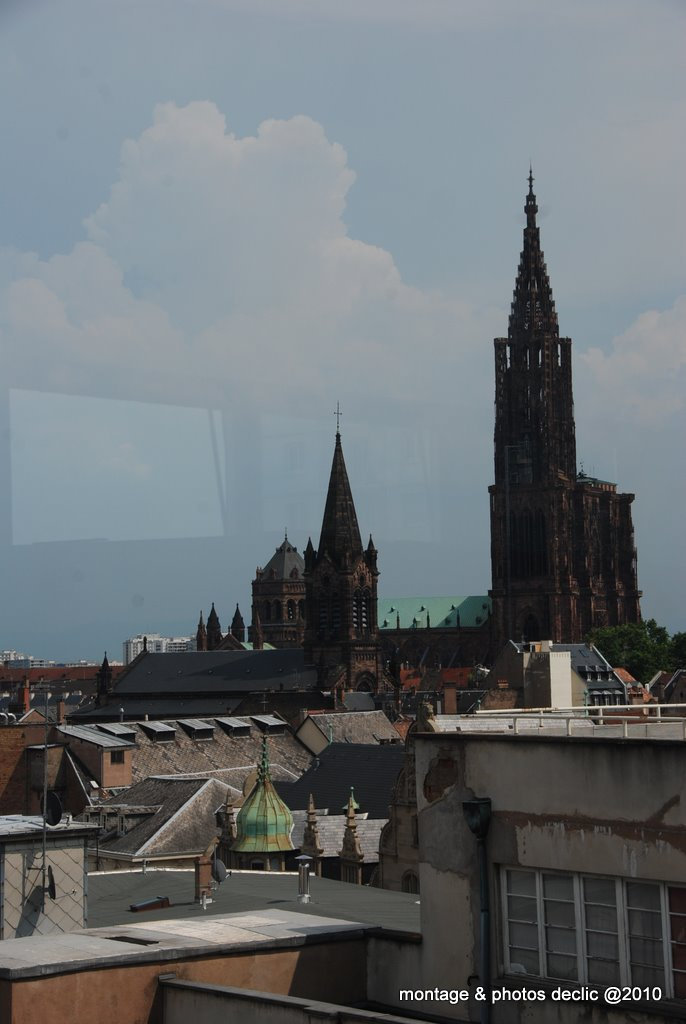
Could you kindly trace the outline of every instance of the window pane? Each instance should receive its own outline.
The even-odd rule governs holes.
[[[686,945],[682,944],[672,944],[672,963],[675,970],[679,970],[686,971]]]
[[[510,962],[511,970],[516,973],[525,973],[539,976],[540,971],[538,953],[534,951],[521,949],[514,947],[510,947]]]
[[[606,906],[595,906],[587,904],[585,909],[587,929],[617,933],[617,917],[615,908]]]
[[[661,938],[662,934],[662,930],[661,915],[652,912],[637,910],[630,910],[628,915],[629,923],[629,931],[632,936],[636,936],[652,938]]]
[[[616,888],[614,880],[610,879],[594,878],[585,877],[584,880],[584,897],[587,903],[602,904],[612,906],[616,906]]]
[[[640,966],[632,966],[631,975],[631,980],[634,985],[645,986],[652,986],[657,985],[663,988],[665,976],[663,969],[659,969]]]
[[[552,925],[565,926],[575,928],[575,919],[574,904],[545,900],[545,922]]]
[[[632,964],[655,966],[663,965],[662,942],[648,939],[638,938],[631,938],[630,942],[631,958]]]
[[[675,972],[673,976],[674,980],[674,990],[676,998],[682,999],[686,999],[686,973],[679,973]]]
[[[507,872],[507,892],[513,894],[536,897],[536,884],[534,872],[517,871],[512,870]]]
[[[669,905],[670,911],[686,915],[686,888],[674,887],[669,887],[668,891],[669,897]]]
[[[548,955],[547,960],[547,976],[557,978],[568,980],[577,980],[577,961],[575,956]]]
[[[575,931],[563,928],[550,927],[546,927],[545,931],[546,939],[546,948],[549,952],[556,953],[568,953],[574,955],[576,954],[576,936]]]
[[[509,931],[511,943],[519,948],[523,948],[537,950],[538,946],[538,930],[536,925],[514,923],[510,923]]]
[[[573,884],[572,876],[562,875],[543,875],[543,888],[544,898],[549,899],[555,899],[569,901],[573,901],[574,897]]]
[[[614,960],[618,960],[618,940],[616,935],[604,933],[599,933],[587,931],[586,936],[588,958],[600,958]]]
[[[686,942],[686,916],[682,916],[673,914],[670,917],[670,923],[671,937],[674,941],[683,943]]]
[[[537,915],[536,900],[528,897],[518,896],[508,896],[508,916],[510,920],[534,923],[537,921]]]
[[[626,883],[627,903],[629,907],[656,911],[660,912],[660,899],[659,888],[657,885],[648,883]]]
[[[591,960],[587,960],[588,979],[591,984],[616,984],[620,982],[619,966],[617,962],[606,961],[602,960]]]

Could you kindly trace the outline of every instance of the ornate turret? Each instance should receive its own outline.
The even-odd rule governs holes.
[[[232,845],[232,861],[235,867],[256,868],[263,870],[285,870],[285,852],[294,849],[291,839],[293,820],[290,810],[278,795],[271,780],[268,753],[267,738],[266,734],[263,738],[262,754],[258,767],[256,783],[240,809],[236,821],[236,837]]]
[[[112,671],[105,651],[101,666],[96,676],[97,682],[97,704],[106,703],[112,688]]]
[[[305,562],[295,546],[289,541],[286,530],[283,541],[263,568],[258,567],[252,585],[252,613],[253,623],[258,609],[263,631],[263,640],[276,648],[292,648],[302,646],[305,626]],[[250,638],[255,643],[251,629]]]
[[[313,795],[310,793],[308,803],[307,814],[302,843],[301,853],[309,856],[313,858],[313,869],[316,875],[321,875],[321,861],[324,851],[320,841],[317,817],[316,812]]]
[[[355,800],[352,786],[346,810],[346,823],[342,847],[339,855],[341,862],[341,880],[358,884],[362,884],[362,866],[364,859],[359,837],[357,834],[356,811],[359,807]]]

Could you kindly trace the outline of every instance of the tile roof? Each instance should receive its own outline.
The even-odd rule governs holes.
[[[320,730],[325,739],[331,742],[377,744],[382,741],[397,742],[399,737],[384,712],[376,711],[337,712],[333,713],[313,713],[308,717]]]
[[[393,789],[399,772],[404,763],[405,749],[403,744],[369,744],[333,743],[325,748],[309,769],[295,783],[278,783],[276,788],[291,810],[306,809],[311,792],[317,809],[327,809],[333,814],[341,813],[347,802],[352,785],[361,810],[368,813],[369,818],[386,819]]]

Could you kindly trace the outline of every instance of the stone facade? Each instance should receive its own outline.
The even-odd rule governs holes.
[[[640,621],[640,611],[631,505],[634,495],[617,493],[616,484],[577,473],[572,386],[571,339],[559,337],[557,316],[536,222],[537,207],[531,174],[525,208],[527,222],[509,322],[508,337],[495,339],[495,484],[489,488],[490,498],[493,616],[496,645],[508,639],[550,639],[559,643],[581,640],[592,628]]]
[[[249,638],[255,646],[259,623],[261,630],[261,643],[267,643],[276,648],[302,647],[305,629],[305,563],[297,548],[290,543],[287,536],[264,568],[258,567],[252,585],[252,625]]]

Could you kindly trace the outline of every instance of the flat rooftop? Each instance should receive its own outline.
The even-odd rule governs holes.
[[[674,741],[686,741],[686,705],[669,705],[669,713],[665,715],[666,706],[654,705],[607,705],[584,708],[490,711],[486,710],[464,715],[435,715],[432,720],[434,733],[443,734],[473,734],[484,735],[596,739],[608,740],[635,739]]]
[[[88,875],[88,928],[207,917],[213,915],[279,910],[296,912],[300,915],[354,922],[367,926],[414,933],[420,933],[420,896],[314,877],[310,878],[311,903],[302,904],[297,901],[298,879],[296,873],[233,871],[213,893],[213,901],[205,911],[194,899],[194,870],[149,870],[144,873],[140,870],[132,871],[96,872]],[[130,904],[165,896],[170,899],[170,908],[136,912],[129,910]]]
[[[190,920],[184,918],[161,921],[133,920],[126,925],[66,933],[0,940],[0,979],[14,980],[146,963],[172,964],[177,960],[243,952],[263,952],[273,949],[361,937],[367,929],[361,924],[287,910],[274,909],[245,914],[213,915],[206,912],[202,918]]]

